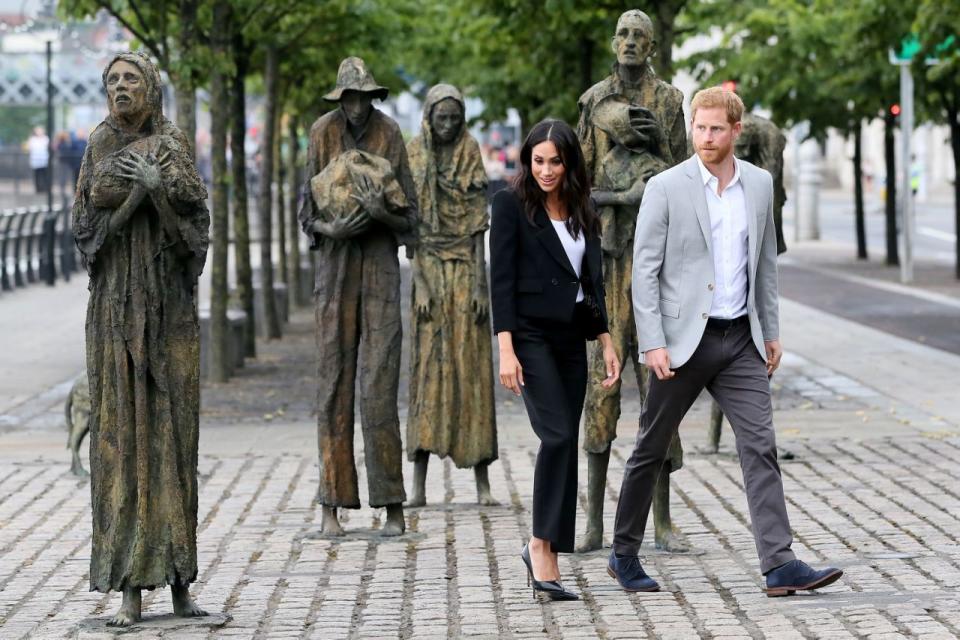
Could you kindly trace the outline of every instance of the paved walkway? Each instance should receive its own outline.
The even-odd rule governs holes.
[[[645,563],[665,587],[660,594],[625,595],[605,573],[605,552],[562,557],[561,572],[584,597],[579,603],[541,604],[532,598],[517,552],[529,531],[533,462],[537,448],[519,406],[500,394],[501,459],[491,467],[491,483],[502,506],[476,508],[472,474],[433,460],[426,508],[407,511],[408,534],[390,541],[376,535],[385,514],[378,510],[349,511],[344,519],[350,535],[334,540],[311,536],[317,531],[315,434],[308,402],[288,401],[269,384],[280,363],[293,363],[290,375],[300,380],[310,368],[310,311],[296,313],[283,341],[261,345],[261,358],[226,386],[205,387],[204,426],[202,430],[198,602],[220,616],[212,623],[171,621],[167,589],[145,595],[146,622],[131,630],[128,637],[427,638],[436,637],[677,638],[960,637],[960,420],[953,383],[960,358],[787,301],[783,303],[784,339],[790,351],[774,383],[779,441],[795,458],[782,463],[797,553],[811,562],[842,566],[843,581],[819,594],[774,600],[763,597],[740,474],[727,430],[718,456],[701,453],[709,404],[702,398],[682,430],[688,453],[684,468],[673,476],[674,522],[696,552],[676,556],[645,548]],[[0,440],[0,638],[112,637],[101,621],[119,605],[119,596],[87,592],[90,543],[89,484],[68,475],[63,428],[41,418],[32,429],[8,429]],[[637,405],[629,398],[610,468],[605,518],[609,533],[622,470],[634,436]],[[256,415],[241,402],[254,396],[276,398],[276,410]],[[912,362],[925,383],[911,383],[903,364]]]
[[[676,527],[696,551],[672,555],[644,548],[644,563],[665,588],[659,594],[624,594],[605,573],[605,552],[562,557],[562,575],[585,597],[578,603],[543,604],[533,600],[517,553],[529,530],[533,464],[537,445],[518,401],[497,390],[501,459],[490,467],[491,484],[501,506],[476,508],[472,473],[433,459],[430,469],[427,507],[407,512],[408,534],[392,540],[378,537],[383,511],[364,509],[345,513],[346,538],[318,538],[316,440],[312,402],[313,364],[312,312],[296,312],[281,341],[259,344],[259,356],[227,384],[204,386],[200,462],[200,575],[193,590],[198,602],[217,617],[186,622],[171,619],[168,589],[145,594],[146,621],[124,635],[133,638],[439,638],[448,637],[655,638],[955,638],[960,636],[960,408],[956,393],[960,356],[787,299],[782,302],[783,339],[788,352],[773,384],[779,445],[794,456],[782,464],[797,553],[810,562],[844,567],[844,579],[819,594],[777,599],[764,598],[732,436],[726,428],[718,455],[704,453],[709,401],[700,399],[681,430],[686,452],[685,467],[673,475],[673,510]],[[55,289],[40,287],[18,294],[17,317],[4,313],[0,319],[0,605],[0,638],[110,638],[102,621],[119,606],[119,596],[87,592],[90,544],[89,483],[69,476],[61,404],[71,379],[83,365],[82,324],[85,284],[79,280]],[[608,542],[623,467],[635,436],[640,397],[628,384],[619,438],[614,444],[605,509]],[[796,251],[819,270],[844,269]],[[942,282],[930,295],[950,296],[957,288]],[[946,298],[925,298],[949,307]]]

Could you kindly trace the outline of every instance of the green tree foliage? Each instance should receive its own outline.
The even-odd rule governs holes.
[[[633,6],[619,2],[598,2],[594,0],[546,0],[540,3],[521,0],[430,0],[425,2],[405,4],[402,10],[402,29],[411,36],[400,41],[402,50],[397,53],[406,73],[429,86],[438,82],[451,82],[483,100],[485,108],[481,118],[487,122],[503,119],[509,107],[517,108],[524,128],[545,117],[558,117],[572,123],[578,118],[577,101],[582,92],[609,73],[614,57],[610,44],[619,15]],[[670,34],[660,42],[672,41],[674,19],[687,0],[664,0],[645,7],[655,22],[658,33]],[[653,62],[667,65],[661,72],[669,75],[671,55],[662,53]]]
[[[46,113],[44,108],[33,106],[11,105],[2,105],[0,109],[0,147],[7,146],[17,147],[31,135],[33,127],[38,125],[46,127]]]

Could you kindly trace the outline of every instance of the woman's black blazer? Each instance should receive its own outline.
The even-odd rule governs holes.
[[[568,258],[558,235],[545,210],[540,206],[534,217],[534,225],[530,223],[514,190],[506,189],[495,194],[492,207],[490,239],[491,265],[491,296],[494,333],[517,330],[517,316],[569,322],[573,320],[578,290],[582,284],[585,294],[594,296],[602,316],[602,333],[607,331],[607,319],[603,281],[600,237],[586,233],[585,255],[579,280]],[[587,335],[590,340],[597,335]]]

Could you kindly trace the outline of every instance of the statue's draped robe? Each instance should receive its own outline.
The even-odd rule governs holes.
[[[489,227],[486,199],[487,180],[479,147],[464,126],[445,164],[441,158],[430,128],[429,117],[434,105],[449,97],[463,103],[458,94],[435,94],[435,101],[425,104],[421,135],[411,141],[408,150],[412,172],[417,188],[421,215],[414,264],[427,284],[432,300],[429,319],[418,318],[414,308],[411,320],[412,334],[409,390],[410,396],[406,445],[411,461],[419,450],[450,458],[460,469],[489,463],[498,457],[493,389],[492,349],[488,317],[478,322],[471,305],[472,296],[478,285],[486,297],[486,274],[477,273],[476,239]]]
[[[577,130],[592,184],[600,189],[625,190],[630,185],[616,183],[626,176],[641,176],[648,168],[664,168],[675,165],[687,157],[686,132],[682,107],[682,92],[658,78],[649,67],[638,85],[626,86],[615,72],[587,90],[579,99],[580,116]],[[619,357],[625,366],[628,359],[633,361],[638,383],[644,375],[637,346],[631,294],[632,266],[632,251],[638,206],[633,205],[599,207],[602,226],[603,266],[610,334]],[[584,412],[584,449],[590,453],[606,452],[616,435],[616,427],[620,414],[620,381],[609,389],[600,385],[607,369],[598,342],[589,349],[591,380],[587,388]],[[620,102],[648,108],[660,125],[665,138],[660,148],[645,150],[619,148],[623,143],[618,134],[629,124]],[[682,467],[682,452],[679,437],[674,437],[668,456],[671,471]]]
[[[109,118],[92,133],[83,159],[73,211],[73,230],[90,276],[86,332],[87,363],[92,409],[90,419],[93,529],[89,587],[100,592],[190,584],[197,576],[197,463],[199,416],[199,330],[193,292],[207,252],[209,219],[205,203],[206,191],[195,170],[185,137],[161,115],[140,134],[123,133]],[[176,216],[177,237],[170,237],[160,226],[159,213],[147,194],[125,225],[112,235],[108,230],[110,216],[124,202],[132,184],[119,176],[118,158],[128,150],[157,157],[170,150],[170,166],[161,170],[163,187]]]

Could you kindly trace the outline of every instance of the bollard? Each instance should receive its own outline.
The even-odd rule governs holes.
[[[12,226],[16,215],[13,211],[5,211],[0,218],[0,249],[0,289],[10,291],[13,287],[8,274],[7,260],[8,248],[10,243]]]
[[[55,215],[47,214],[43,220],[43,227],[41,244],[40,263],[40,274],[43,281],[49,286],[55,285],[56,272],[55,263],[55,230],[56,220]]]
[[[820,191],[823,180],[822,150],[820,144],[814,139],[808,139],[800,146],[800,165],[798,173],[798,182],[799,200],[796,219],[797,240],[819,240],[820,236],[819,221],[819,203]]]
[[[35,280],[30,261],[30,244],[29,237],[26,238],[27,242],[27,250],[26,271],[22,267],[23,258],[21,250],[26,234],[26,223],[30,216],[26,209],[18,210],[18,222],[14,238],[14,254],[13,258],[14,270],[14,283],[16,287],[23,287],[28,282],[32,282]],[[39,213],[31,210],[30,213]]]

